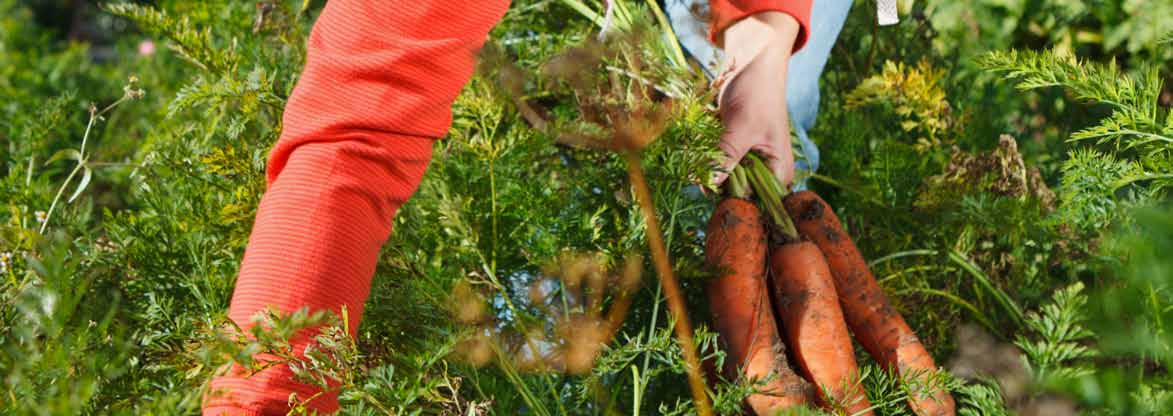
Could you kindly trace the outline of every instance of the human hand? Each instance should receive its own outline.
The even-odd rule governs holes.
[[[785,90],[788,64],[799,29],[799,23],[788,14],[777,12],[763,12],[742,20],[727,28],[723,35],[726,53],[726,66],[716,83],[720,90],[718,98],[721,117],[725,130],[719,145],[727,155],[713,179],[714,185],[720,185],[732,170],[749,151],[755,151],[765,158],[767,165],[785,187],[789,187],[794,175],[794,157],[792,153]]]

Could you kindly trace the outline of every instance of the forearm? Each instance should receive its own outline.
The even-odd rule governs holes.
[[[794,51],[795,42],[801,30],[800,24],[793,16],[780,12],[769,11],[756,14],[738,21],[727,28],[723,33],[726,40],[725,53],[725,66],[722,73],[723,79],[732,79],[749,63],[758,59],[770,60],[772,67],[780,69],[768,85],[775,86],[785,91],[786,71],[790,57]]]
[[[395,135],[437,138],[445,135],[451,123],[451,105],[473,73],[477,54],[490,28],[500,19],[508,5],[508,0],[426,0],[402,2],[387,2],[371,0],[333,0],[328,2],[309,39],[306,65],[285,110],[284,129],[270,156],[268,178],[271,183],[280,175],[289,156],[298,146],[309,142],[351,140],[377,140],[385,135]]]
[[[244,328],[248,328],[254,315],[270,307],[287,313],[302,308],[339,312],[342,307],[347,308],[352,337],[357,329],[381,247],[391,232],[391,219],[398,208],[414,192],[428,164],[433,139],[405,136],[383,136],[376,140],[346,140],[305,143],[291,153],[280,176],[273,182],[262,200],[239,275],[228,317]],[[210,387],[225,394],[211,397],[205,408],[205,414],[237,414],[248,412],[259,415],[286,414],[288,394],[296,392],[301,399],[313,397],[317,389],[294,381],[289,367],[280,364],[250,377],[234,374],[215,380]],[[337,408],[335,395],[324,395],[310,403],[310,409],[327,412]],[[302,355],[312,333],[298,334],[290,343]]]
[[[714,29],[720,29],[723,24],[729,25],[719,34],[724,43],[725,55],[721,71],[715,83],[719,87],[718,100],[721,117],[725,130],[719,145],[726,155],[714,178],[714,184],[720,184],[748,151],[755,151],[764,158],[767,165],[781,183],[789,185],[793,177],[794,157],[791,149],[786,104],[786,83],[791,55],[804,41],[805,23],[809,16],[796,9],[803,7],[809,12],[809,4],[796,1],[755,1],[713,0],[715,9],[720,2],[752,4],[747,10],[755,13],[735,19],[716,17]],[[788,6],[789,10],[777,11],[763,6]]]

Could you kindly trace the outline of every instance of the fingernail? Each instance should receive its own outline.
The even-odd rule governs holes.
[[[714,171],[711,178],[710,182],[713,188],[719,187],[728,177],[728,173],[719,171]]]

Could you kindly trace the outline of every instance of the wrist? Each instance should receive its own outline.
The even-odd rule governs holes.
[[[726,43],[724,60],[721,74],[715,84],[720,90],[718,97],[722,96],[730,81],[736,78],[751,65],[768,67],[767,72],[772,74],[770,82],[781,86],[785,85],[785,75],[795,42],[800,30],[797,20],[785,13],[771,11],[754,14],[731,25],[724,33]]]
[[[784,48],[789,51],[793,51],[797,39],[801,30],[799,22],[792,16],[786,13],[775,11],[756,13],[748,18],[760,21],[766,25],[773,33],[769,35],[772,40],[771,45]]]
[[[784,66],[793,51],[800,29],[798,21],[787,13],[770,11],[755,14],[738,21],[724,31],[725,67],[724,72],[731,73],[759,58],[780,59]]]
[[[738,21],[727,28],[723,33],[724,47],[727,54],[744,55],[746,51],[756,51],[768,48],[774,50],[792,51],[801,29],[797,20],[789,14],[775,11],[769,11],[754,14]]]

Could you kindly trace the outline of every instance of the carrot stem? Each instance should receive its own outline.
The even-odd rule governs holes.
[[[737,198],[747,199],[750,195],[750,185],[743,169],[734,169],[729,176],[729,187],[730,195]]]
[[[736,167],[734,171],[742,170],[742,174],[746,176],[752,189],[758,196],[763,206],[763,210],[768,213],[776,230],[782,234],[785,238],[794,241],[798,241],[798,232],[784,206],[782,200],[785,193],[777,179],[760,158],[751,152],[746,157],[747,162]]]

